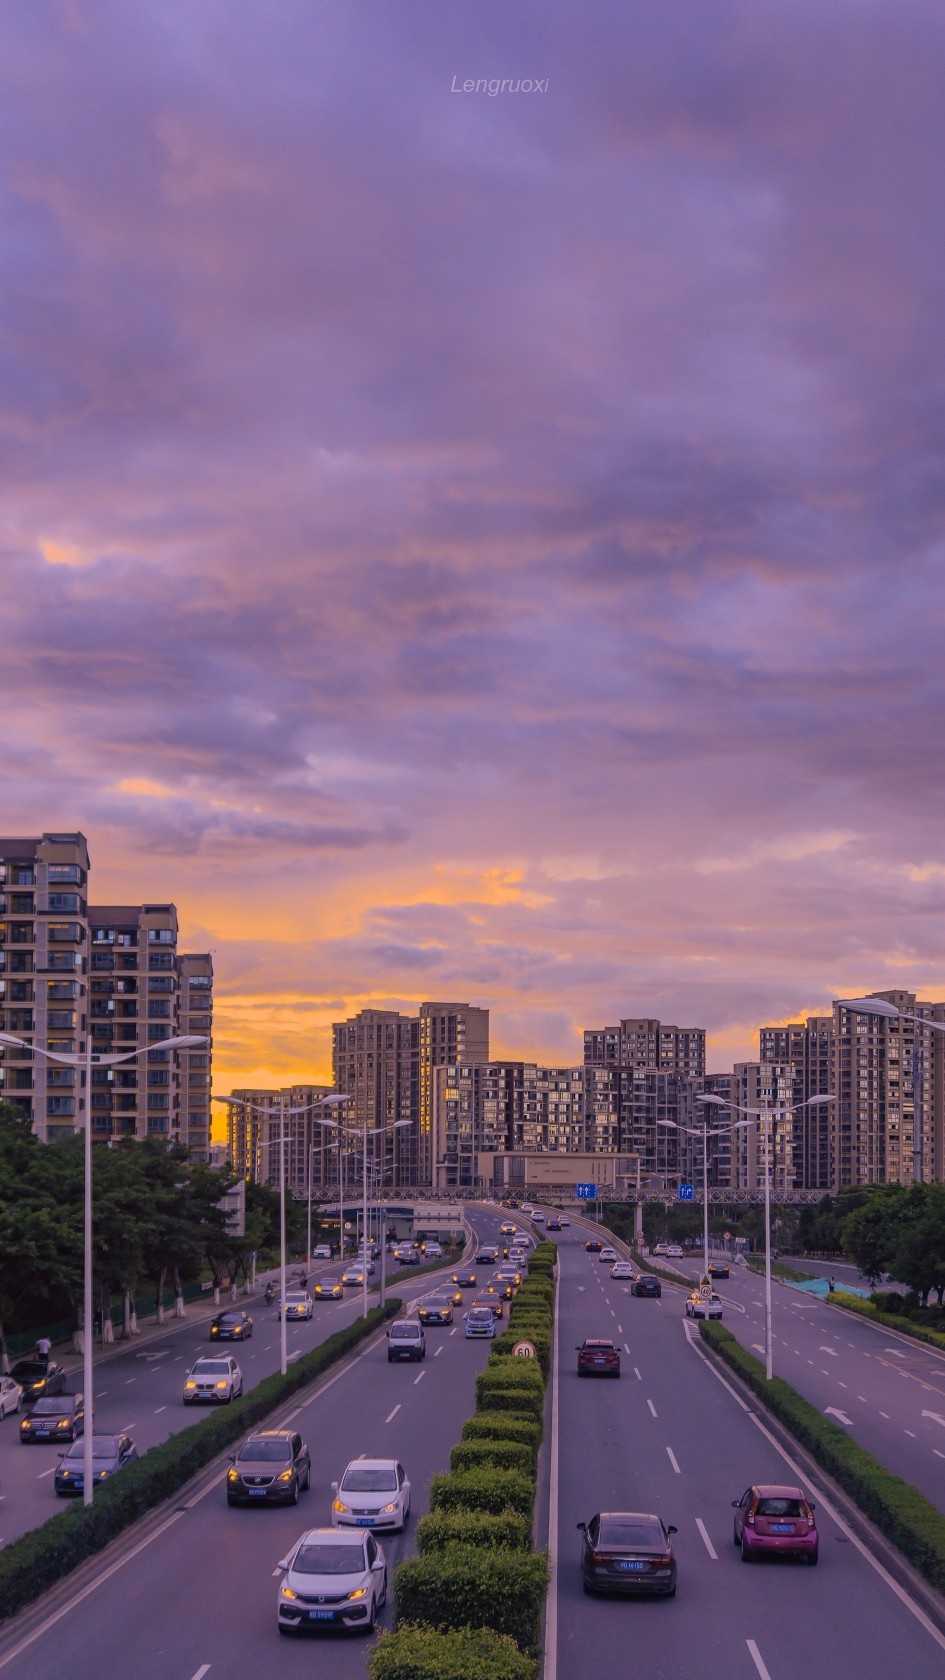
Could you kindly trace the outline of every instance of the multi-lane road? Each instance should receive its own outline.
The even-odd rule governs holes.
[[[94,1433],[102,1435],[125,1433],[132,1437],[140,1454],[205,1415],[203,1408],[183,1405],[184,1372],[201,1356],[220,1353],[234,1355],[241,1368],[246,1392],[279,1367],[281,1327],[275,1307],[266,1308],[262,1294],[252,1299],[225,1300],[220,1309],[246,1309],[255,1322],[251,1338],[243,1344],[210,1342],[210,1314],[202,1308],[190,1319],[168,1321],[166,1332],[115,1346],[96,1364]],[[41,1523],[63,1506],[51,1487],[58,1456],[56,1442],[23,1446],[19,1440],[19,1417],[11,1413],[0,1422],[0,1546]],[[347,1288],[342,1302],[316,1302],[312,1320],[287,1324],[288,1357],[291,1362],[361,1315],[362,1291]],[[395,1266],[387,1279],[389,1293],[410,1299],[435,1287],[438,1272],[417,1280],[409,1269],[402,1273]],[[320,1276],[340,1277],[342,1268],[337,1262],[314,1265],[308,1276],[311,1287]],[[67,1392],[81,1391],[81,1363],[70,1357]]]
[[[636,1298],[584,1249],[585,1230],[576,1224],[558,1240],[560,1269],[556,1404],[552,1437],[553,1597],[544,1680],[585,1680],[586,1675],[637,1673],[653,1680],[789,1680],[808,1674],[846,1680],[888,1680],[890,1673],[908,1673],[911,1680],[939,1680],[945,1669],[945,1639],[871,1558],[833,1508],[821,1485],[808,1482],[766,1429],[762,1408],[743,1399],[701,1352],[697,1328],[683,1317],[683,1296],[665,1285],[662,1300]],[[677,1528],[678,1590],[674,1600],[625,1601],[584,1597],[576,1525],[600,1510],[655,1511]],[[752,1481],[797,1482],[812,1488],[821,1536],[819,1568],[782,1560],[745,1566],[732,1542],[732,1502]],[[584,1336],[612,1336],[622,1350],[623,1370],[620,1382],[578,1379],[574,1349]]]
[[[849,1529],[816,1478],[808,1481],[767,1429],[763,1407],[743,1398],[707,1358],[676,1290],[666,1287],[661,1301],[637,1299],[583,1248],[585,1233],[578,1221],[559,1237],[558,1331],[541,1511],[549,1510],[553,1569],[544,1680],[585,1680],[585,1675],[639,1673],[652,1680],[792,1680],[809,1673],[845,1680],[883,1680],[903,1670],[914,1680],[939,1680],[945,1669],[945,1639]],[[448,1466],[449,1452],[474,1404],[474,1377],[490,1346],[464,1340],[460,1323],[426,1332],[430,1352],[424,1365],[388,1365],[382,1338],[366,1345],[277,1415],[275,1423],[293,1422],[312,1448],[313,1486],[297,1509],[230,1510],[225,1504],[222,1464],[203,1473],[167,1511],[128,1536],[126,1546],[0,1632],[0,1680],[60,1680],[65,1667],[73,1680],[255,1680],[261,1675],[325,1674],[333,1680],[364,1680],[369,1640],[333,1633],[299,1641],[280,1640],[276,1628],[277,1563],[304,1527],[329,1521],[332,1479],[357,1455],[400,1457],[412,1481],[412,1510],[407,1532],[383,1542],[391,1569],[412,1549],[415,1521],[426,1507],[430,1477]],[[678,1593],[674,1600],[626,1602],[584,1597],[576,1525],[603,1508],[656,1511],[677,1527]],[[731,1503],[752,1480],[799,1481],[812,1491],[822,1538],[818,1569],[780,1561],[745,1567],[731,1541]],[[576,1374],[575,1344],[594,1334],[613,1336],[623,1353],[621,1381],[582,1381]],[[468,1211],[477,1238],[494,1238],[503,1211],[486,1206]],[[738,1278],[728,1293],[747,1309],[752,1303],[752,1283]]]
[[[886,1467],[921,1489],[925,1496],[945,1512],[945,1356],[920,1343],[877,1326],[820,1298],[777,1281],[773,1284],[772,1311],[774,1370],[802,1395],[849,1432]],[[733,1264],[730,1279],[714,1283],[723,1303],[723,1323],[749,1351],[764,1359],[764,1278]],[[701,1273],[702,1261],[690,1258],[672,1263],[696,1280]]]

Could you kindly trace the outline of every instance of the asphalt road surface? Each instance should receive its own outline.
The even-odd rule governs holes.
[[[731,1503],[753,1481],[806,1483],[763,1427],[762,1407],[746,1406],[700,1353],[697,1329],[683,1318],[681,1297],[665,1286],[661,1301],[634,1297],[583,1249],[584,1230],[574,1227],[560,1238],[557,1416],[553,1430],[552,1507],[556,1552],[553,1608],[544,1680],[586,1680],[587,1675],[639,1674],[649,1680],[796,1680],[807,1675],[842,1680],[886,1680],[893,1673],[919,1680],[940,1680],[945,1670],[945,1639],[912,1611],[901,1589],[876,1568],[843,1523],[832,1516],[829,1500],[811,1484],[822,1541],[817,1569],[782,1559],[745,1566],[732,1544]],[[678,1592],[673,1600],[614,1600],[583,1595],[576,1524],[608,1509],[655,1511],[677,1528]],[[587,1335],[613,1336],[623,1351],[620,1381],[578,1379],[574,1348]]]
[[[275,1427],[291,1421],[311,1447],[313,1486],[296,1508],[228,1508],[225,1502],[225,1467],[199,1477],[160,1527],[150,1527],[140,1551],[130,1538],[127,1555],[105,1579],[99,1570],[25,1646],[15,1624],[0,1635],[0,1675],[34,1680],[94,1680],[232,1680],[331,1674],[332,1680],[363,1680],[368,1640],[362,1635],[329,1631],[300,1639],[281,1639],[276,1627],[277,1563],[305,1528],[330,1523],[331,1481],[339,1479],[348,1461],[359,1456],[398,1457],[411,1481],[411,1517],[405,1534],[381,1538],[392,1578],[397,1562],[413,1548],[413,1530],[427,1503],[430,1476],[448,1467],[450,1450],[474,1406],[474,1377],[485,1363],[491,1343],[465,1339],[459,1313],[452,1325],[427,1330],[427,1359],[421,1364],[388,1364],[383,1336],[328,1373],[303,1403],[296,1398],[273,1419]],[[501,1215],[483,1210],[472,1218],[482,1235],[496,1233]],[[436,1286],[435,1275],[410,1286],[417,1296]],[[391,1624],[392,1604],[381,1618],[381,1625]]]

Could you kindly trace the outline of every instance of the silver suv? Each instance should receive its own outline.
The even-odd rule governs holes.
[[[229,1402],[243,1393],[243,1381],[240,1368],[235,1359],[228,1357],[200,1357],[191,1369],[186,1373],[182,1398],[185,1405],[200,1402]]]
[[[417,1321],[405,1320],[396,1322],[387,1330],[388,1348],[388,1362],[399,1360],[422,1360],[426,1354],[426,1343],[423,1328]]]

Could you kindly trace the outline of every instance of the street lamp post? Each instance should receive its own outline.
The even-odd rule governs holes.
[[[205,1047],[210,1041],[204,1036],[182,1036],[156,1041],[123,1053],[94,1053],[92,1047],[91,1019],[86,1032],[86,1047],[83,1053],[51,1052],[8,1033],[0,1033],[0,1042],[24,1049],[49,1061],[84,1070],[84,1086],[81,1093],[82,1122],[84,1126],[84,1204],[83,1227],[84,1257],[83,1278],[83,1382],[85,1417],[83,1441],[83,1504],[90,1507],[93,1496],[94,1391],[93,1386],[93,1322],[91,1091],[92,1066],[114,1066],[155,1050],[172,1049],[179,1050]]]
[[[730,1130],[759,1118],[763,1121],[765,1144],[764,1200],[765,1238],[765,1277],[766,1375],[768,1382],[773,1378],[772,1293],[770,1204],[771,1153],[770,1142],[770,1122],[772,1118],[790,1116],[805,1108],[819,1105],[835,1100],[831,1094],[817,1094],[798,1104],[772,1109],[765,1095],[761,1109],[731,1103],[713,1094],[702,1094],[696,1099],[701,1103],[727,1109],[750,1117],[749,1122],[736,1122]]]
[[[279,1137],[280,1247],[280,1371],[285,1376],[287,1369],[287,1323],[285,1305],[287,1279],[285,1191],[287,1170],[286,1161],[286,1119],[309,1113],[329,1100],[344,1101],[345,1097],[319,1099],[313,1103],[286,1109],[284,1095],[279,1092]],[[212,1096],[213,1101],[271,1117],[274,1111],[271,1106],[256,1104],[231,1094],[227,1096]],[[260,1147],[271,1148],[271,1139]]]
[[[945,1032],[945,1023],[900,1009],[888,1000],[872,997],[839,1000],[840,1007],[854,1013],[894,1020],[910,1021],[924,1028]],[[922,1092],[924,1073],[917,1032],[913,1044],[913,1182],[922,1183],[924,1174],[922,1147]]]
[[[308,1155],[307,1218],[307,1241],[306,1258],[307,1266],[311,1267],[312,1253],[312,1204],[314,1140],[310,1140]],[[335,1106],[348,1100],[347,1094],[332,1094],[312,1103],[310,1107],[313,1112],[317,1108]]]
[[[367,1128],[365,1115],[364,1128],[345,1128],[343,1123],[327,1120],[321,1123],[344,1134],[350,1131],[355,1136],[359,1129],[362,1131],[362,1310],[362,1316],[366,1317],[368,1312],[368,1254],[367,1250],[368,1206],[367,1143],[369,1136],[378,1136],[388,1131],[412,1124],[409,1120],[396,1121],[378,1127]],[[382,1249],[381,1265],[382,1269],[381,1287],[383,1295],[384,1270],[383,1244]]]

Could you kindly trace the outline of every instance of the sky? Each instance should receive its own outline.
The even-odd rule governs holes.
[[[403,1009],[444,997],[490,1007],[494,1055],[579,1062],[582,1030],[638,1014],[707,1029],[711,1071],[757,1053],[757,1029],[887,985],[945,998],[943,704],[945,10],[936,0],[161,0],[34,0],[0,19],[0,830],[11,835],[80,827],[91,843],[93,902],[176,901],[183,948],[214,952],[216,1088],[330,1077],[331,1024],[366,1006]]]

